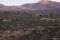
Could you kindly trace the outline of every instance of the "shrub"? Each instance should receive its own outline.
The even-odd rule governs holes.
[[[50,18],[42,18],[39,20],[50,21],[54,21],[56,19]]]
[[[50,18],[54,17],[53,16],[53,13],[49,13],[48,16]]]
[[[59,22],[60,22],[60,18],[56,18],[55,20]]]
[[[0,14],[5,14],[5,13],[1,11]]]
[[[38,30],[42,29],[44,27],[42,26],[35,26],[34,28]]]
[[[4,19],[3,22],[5,23],[9,23],[13,21],[10,19]]]
[[[41,15],[37,14],[32,14],[32,17],[39,17]]]
[[[56,23],[55,22],[54,26],[60,26],[60,22]]]

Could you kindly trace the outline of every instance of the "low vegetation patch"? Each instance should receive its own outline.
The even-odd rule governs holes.
[[[13,21],[10,19],[4,19],[3,22],[6,23],[11,23]]]
[[[48,21],[54,21],[56,19],[50,18],[42,18],[39,20]]]
[[[0,12],[0,16],[2,14],[6,14],[4,12]]]
[[[55,26],[60,26],[60,22],[58,22],[53,25]]]
[[[43,28],[43,26],[35,26],[35,29],[39,30]]]
[[[39,17],[41,15],[37,14],[32,14],[33,17]]]

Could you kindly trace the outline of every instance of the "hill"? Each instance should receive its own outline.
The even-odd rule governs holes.
[[[43,11],[47,10],[48,11],[49,10],[50,11],[54,9],[55,11],[57,9],[59,12],[60,8],[60,3],[58,2],[49,1],[46,3],[45,1],[45,3],[42,1],[38,1],[40,2],[32,3],[28,3],[23,5],[17,6],[6,6],[2,4],[0,4],[0,11],[30,11],[39,10],[43,10]]]

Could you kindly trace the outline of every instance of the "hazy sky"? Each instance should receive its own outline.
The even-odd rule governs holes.
[[[28,3],[31,3],[39,1],[40,0],[0,0],[0,4],[9,5],[9,6],[12,5],[20,5]],[[60,2],[60,0],[51,0],[54,1]]]

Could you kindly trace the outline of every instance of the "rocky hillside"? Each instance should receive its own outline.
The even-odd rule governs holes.
[[[22,5],[25,7],[29,9],[36,9],[34,10],[43,9],[51,9],[60,8],[60,3],[49,1],[50,2],[46,4],[42,4],[42,2],[33,3]]]
[[[60,9],[60,2],[58,2],[48,1],[48,3],[44,3],[43,1],[38,1],[40,2],[32,3],[28,3],[23,5],[17,6],[6,6],[2,4],[0,4],[0,11],[21,11],[26,10],[26,11],[30,10],[28,11],[33,10],[45,10],[46,9],[51,11],[51,9],[56,9],[54,10],[59,9]]]
[[[43,15],[35,13],[27,12],[0,12],[0,40],[60,40],[60,18],[53,18],[56,16],[52,17],[54,16],[51,14],[47,15]]]

